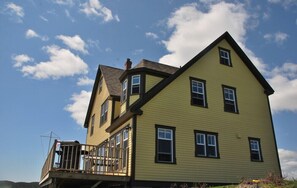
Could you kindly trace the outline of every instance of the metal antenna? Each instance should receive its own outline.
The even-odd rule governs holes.
[[[51,143],[53,138],[60,139],[60,137],[52,131],[51,131],[49,135],[41,135],[41,139],[42,138],[44,137],[49,138],[48,149],[48,151],[47,156],[49,154]]]

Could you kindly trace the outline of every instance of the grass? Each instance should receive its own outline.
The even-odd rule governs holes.
[[[297,180],[293,179],[294,180],[285,180],[285,179],[275,175],[273,173],[269,173],[266,178],[254,180],[250,179],[242,179],[241,183],[236,185],[215,186],[211,188],[297,188]],[[183,184],[179,186],[172,186],[172,188],[204,188],[209,187],[207,184],[203,183],[193,183],[193,185],[191,186],[186,185],[188,184]]]

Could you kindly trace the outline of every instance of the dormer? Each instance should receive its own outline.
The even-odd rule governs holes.
[[[145,93],[146,93],[161,81],[165,78],[169,77],[171,75],[178,70],[178,68],[155,62],[143,59],[140,63],[135,66],[136,67],[131,68],[132,64],[131,60],[127,59],[125,66],[125,70],[120,77],[121,87],[121,107],[120,112],[122,116],[130,106],[138,100],[141,100]]]

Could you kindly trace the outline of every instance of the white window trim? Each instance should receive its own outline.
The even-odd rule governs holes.
[[[228,101],[232,102],[234,106],[235,112],[237,112],[237,108],[236,99],[235,90],[231,88],[224,87],[224,98],[227,102]],[[233,96],[233,99],[231,99],[228,97],[230,93],[229,92],[230,90]],[[227,91],[228,95],[227,97],[225,94],[225,89]]]
[[[206,149],[206,138],[205,140],[206,135],[203,133],[197,133],[196,136],[196,144],[202,146],[203,146],[204,150],[204,155],[199,154],[198,156],[207,156]],[[199,136],[203,136],[203,142],[205,143],[199,143],[199,138],[198,140]]]
[[[171,150],[170,150],[171,152],[170,153],[164,152],[162,152],[158,151],[159,154],[170,154],[171,156],[171,161],[169,161],[170,162],[173,162],[173,155],[174,157],[173,148],[173,130],[171,129],[162,128],[158,128],[158,139],[161,140],[165,140],[170,141]],[[164,131],[165,135],[165,138],[160,137],[159,135],[159,131]],[[170,139],[166,138],[166,132],[169,131],[170,133]],[[159,161],[160,162],[168,162],[168,161]]]
[[[220,57],[227,60],[228,62],[229,67],[231,65],[230,60],[230,55],[229,51],[222,49],[220,49],[220,53]],[[222,51],[223,53],[222,55],[221,53]]]
[[[128,81],[129,80],[125,79],[122,84],[122,101],[126,101],[127,97],[127,85]]]
[[[140,85],[141,79],[140,75],[133,75],[131,78],[131,94],[133,94],[133,86],[137,86],[138,84],[139,88],[139,93],[140,91]],[[138,80],[140,81],[138,83],[134,83],[134,78],[136,77],[140,78]]]
[[[205,94],[204,87],[205,89],[204,82],[196,81],[198,80],[192,80],[192,93],[194,93],[199,94],[203,96],[203,106],[206,106]],[[197,84],[196,87],[199,88],[200,88],[199,85],[200,83],[202,86],[201,85],[202,91],[203,92],[199,92],[199,89],[196,90],[198,91],[194,91],[193,86],[194,88],[193,84]]]

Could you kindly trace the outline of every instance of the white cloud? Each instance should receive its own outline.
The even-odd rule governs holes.
[[[75,19],[71,16],[69,11],[66,9],[65,11],[66,17],[70,19],[71,22],[75,22]]]
[[[12,16],[13,16],[14,20],[18,23],[22,23],[23,22],[22,19],[24,16],[25,15],[24,10],[21,6],[17,5],[16,4],[11,2],[11,3],[6,4],[6,9],[8,14]]]
[[[135,49],[132,53],[133,55],[137,55],[142,54],[144,50],[142,49]]]
[[[108,22],[114,20],[118,21],[119,22],[120,20],[118,16],[119,15],[115,15],[115,18],[112,14],[112,11],[106,7],[102,6],[99,0],[90,0],[80,6],[83,7],[79,10],[88,16],[91,17],[91,16],[102,17],[104,21],[104,22]]]
[[[13,62],[14,60],[14,65],[12,66],[16,67],[20,67],[25,63],[34,61],[34,59],[25,54],[21,54],[19,55],[13,55],[12,58]]]
[[[274,33],[268,33],[263,36],[263,38],[269,41],[272,41],[278,44],[281,44],[288,39],[289,35],[285,33],[281,32],[278,32]]]
[[[42,36],[37,33],[33,30],[32,29],[28,29],[25,34],[26,38],[29,39],[34,38],[38,38],[42,40],[42,41],[46,41],[50,39],[46,36]]]
[[[268,0],[269,3],[275,4],[279,4],[285,8],[286,9],[291,7],[295,5],[297,5],[297,1],[295,0]]]
[[[91,92],[83,90],[78,94],[76,94],[76,93],[72,95],[71,99],[73,102],[72,104],[68,104],[65,108],[65,110],[71,113],[71,117],[76,121],[76,123],[82,126],[83,126],[85,116],[87,112],[88,104],[91,96]]]
[[[48,22],[48,19],[43,16],[39,16],[40,18],[41,19],[46,22]]]
[[[158,35],[152,32],[146,32],[145,35],[147,38],[156,39],[158,38]]]
[[[289,63],[285,63],[280,67],[276,67],[269,73],[271,77],[267,80],[272,86],[274,88],[275,92],[274,94],[270,96],[271,102],[272,113],[283,111],[288,111],[297,112],[297,64],[291,63],[287,62]]]
[[[77,85],[79,86],[92,85],[94,82],[94,80],[89,78],[85,76],[84,77],[80,77],[78,80]]]
[[[43,79],[50,78],[57,79],[61,77],[71,76],[79,74],[86,74],[88,71],[88,66],[80,57],[75,55],[70,51],[68,49],[64,49],[54,45],[50,46],[43,47],[49,55],[49,61],[43,62],[41,62],[35,65],[29,65],[23,66],[21,70],[25,76],[30,76],[30,75],[37,79]]]
[[[76,35],[72,37],[71,36],[59,35],[57,36],[56,37],[56,38],[62,40],[62,42],[70,48],[74,50],[76,50],[81,52],[85,54],[88,54],[88,51],[86,49],[86,43],[81,39],[79,35]]]
[[[284,177],[288,179],[297,179],[297,153],[296,151],[292,151],[283,149],[278,149],[278,151],[280,159],[281,166],[283,174]]]
[[[170,54],[161,57],[159,61],[170,65],[179,66],[183,65],[202,50],[219,36],[226,31],[230,33],[241,47],[247,54],[256,66],[261,70],[265,67],[261,59],[256,57],[251,50],[248,49],[245,45],[245,36],[249,19],[249,15],[245,9],[243,4],[238,3],[236,4],[223,2],[219,2],[215,4],[209,3],[205,5],[207,9],[204,11],[198,9],[198,5],[195,3],[185,5],[175,11],[168,20],[167,25],[169,29],[173,29],[173,33],[168,40],[163,42]]]
[[[61,5],[73,6],[74,5],[74,1],[72,0],[54,0],[54,3]]]

